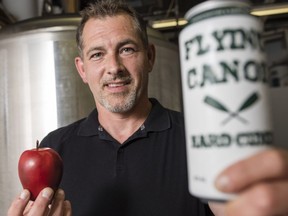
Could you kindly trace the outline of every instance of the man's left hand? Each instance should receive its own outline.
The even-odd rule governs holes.
[[[278,150],[274,149],[272,150],[267,150],[249,158],[236,163],[223,171],[216,180],[216,187],[223,192],[232,193],[238,193],[235,199],[224,204],[216,203],[208,203],[215,215],[226,216],[277,216],[288,215],[288,151],[284,150]]]

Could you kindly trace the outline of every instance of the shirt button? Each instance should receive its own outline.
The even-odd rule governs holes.
[[[118,153],[123,153],[124,151],[124,149],[120,148],[118,151]]]

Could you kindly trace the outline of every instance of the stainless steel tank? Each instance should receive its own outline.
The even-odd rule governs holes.
[[[48,132],[85,116],[95,107],[93,98],[87,86],[83,84],[74,66],[74,58],[77,54],[75,39],[75,34],[80,18],[76,16],[55,16],[50,18],[33,19],[16,23],[0,33],[0,140],[0,215],[6,215],[7,208],[12,200],[20,191],[21,187],[17,172],[17,165],[20,154],[27,149],[34,148],[37,139],[41,140]],[[156,66],[150,76],[149,93],[151,97],[156,97],[166,106],[173,109],[181,110],[179,61],[177,47],[164,40],[160,34],[149,29],[149,39],[156,44],[157,56]]]

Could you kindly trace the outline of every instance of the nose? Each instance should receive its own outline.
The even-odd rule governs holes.
[[[121,58],[117,55],[113,54],[115,55],[108,56],[110,57],[108,58],[106,63],[107,65],[107,73],[113,75],[120,73],[122,73],[124,69],[124,67],[122,63]]]

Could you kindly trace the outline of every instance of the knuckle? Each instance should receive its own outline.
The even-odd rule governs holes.
[[[43,202],[38,202],[36,205],[36,202],[34,206],[39,209],[41,209],[41,210],[46,208],[48,205],[45,201]]]
[[[23,209],[25,205],[25,202],[20,199],[19,199],[15,201],[10,205],[10,206],[7,213],[7,216],[13,216],[17,215],[20,210],[21,212],[21,209]]]
[[[274,150],[269,153],[269,160],[273,165],[272,169],[273,169],[276,176],[285,175],[287,175],[288,173],[288,165],[287,156],[281,151]]]
[[[267,184],[262,184],[262,185],[257,187],[255,190],[255,198],[256,196],[255,203],[255,207],[259,210],[257,211],[263,213],[263,215],[269,214],[269,212],[271,212],[277,203],[277,201],[275,193],[272,187]]]
[[[41,209],[46,209],[49,205],[50,204],[49,200],[45,199],[46,198],[42,198],[40,199],[35,201],[33,206],[37,208],[43,210]]]

